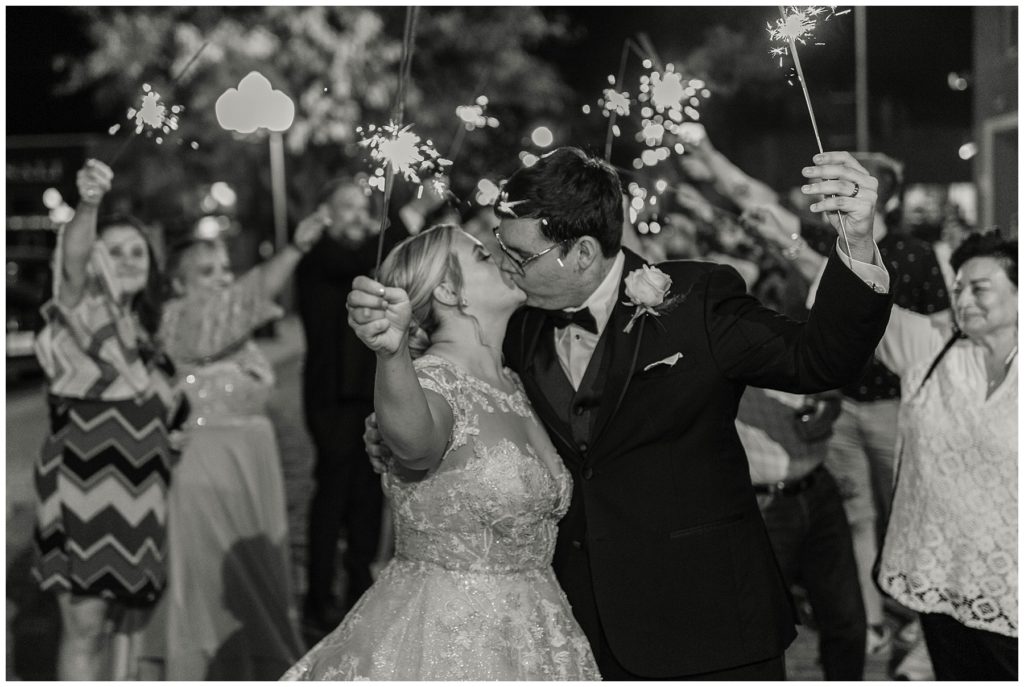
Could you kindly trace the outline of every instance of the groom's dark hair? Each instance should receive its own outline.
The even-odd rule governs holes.
[[[575,147],[563,147],[541,157],[533,166],[519,168],[507,181],[495,210],[498,217],[541,219],[541,234],[553,242],[562,243],[564,252],[566,243],[588,235],[597,239],[605,256],[610,257],[620,249],[623,219],[622,193],[620,180],[614,169],[604,161],[590,157]]]

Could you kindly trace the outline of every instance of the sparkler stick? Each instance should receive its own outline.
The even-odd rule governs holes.
[[[141,126],[136,126],[115,153],[109,164],[112,168],[137,137],[141,130]],[[168,88],[173,88],[180,80],[195,62],[208,45],[209,41],[205,41],[179,72],[173,78]],[[159,128],[163,119],[162,115],[157,118],[161,121],[147,121],[146,123],[155,128]],[[163,105],[156,102],[152,104],[157,107],[163,107]],[[143,109],[147,105],[144,98]]]
[[[824,152],[815,115],[803,71],[796,43],[797,31],[784,29],[792,16],[787,14],[784,6],[778,6],[782,21],[780,28],[781,34],[788,39],[790,51],[793,57],[796,70],[811,121],[819,153]],[[852,254],[849,244],[842,212],[837,212],[842,236],[846,245],[847,253],[852,270]],[[808,30],[807,25],[799,27],[804,31]]]
[[[645,57],[641,47],[631,38],[628,36],[624,42],[620,63],[619,71],[614,85],[616,89],[621,89],[625,76],[625,71],[630,50],[631,50],[641,57]],[[614,109],[609,112],[609,120],[606,132],[605,151],[605,160],[610,162],[615,128],[617,113]]]
[[[405,96],[406,86],[411,68],[415,32],[419,6],[407,6],[403,37],[402,52],[393,121],[400,130],[404,116]],[[379,231],[377,256],[374,274],[378,274],[383,256],[384,239],[388,221],[388,214],[394,181],[394,165],[388,164],[385,173],[384,194]]]
[[[632,39],[627,38],[623,45],[617,77],[615,84],[615,89],[621,89],[625,76],[625,72],[630,45]],[[605,151],[605,160],[610,162],[613,142],[613,133],[617,116],[616,110],[611,110],[606,132]]]

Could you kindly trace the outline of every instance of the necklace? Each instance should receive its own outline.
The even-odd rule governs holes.
[[[1015,345],[1004,360],[1003,367],[1003,373],[1002,378],[1004,378],[1013,360],[1016,356],[1018,351],[1018,345]],[[988,381],[988,387],[990,391],[995,386],[1003,379],[999,378],[993,378]]]

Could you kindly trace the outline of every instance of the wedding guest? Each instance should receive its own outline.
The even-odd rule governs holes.
[[[142,225],[127,216],[98,221],[98,207],[114,176],[108,165],[89,159],[75,178],[80,198],[74,217],[61,228],[55,253],[53,298],[41,308],[46,325],[38,336],[36,353],[47,377],[50,430],[35,468],[37,511],[33,576],[43,590],[56,592],[62,625],[56,672],[59,680],[132,679],[136,638],[166,584],[167,489],[172,475],[169,426],[179,407],[167,376],[173,372],[156,342],[161,313],[159,268]]]
[[[268,261],[234,280],[225,246],[221,241],[193,238],[173,247],[168,266],[172,296],[165,304],[160,332],[170,354],[179,365],[178,385],[191,401],[192,415],[187,426],[188,444],[182,456],[170,498],[169,541],[170,569],[168,591],[146,636],[148,662],[162,680],[273,680],[299,656],[302,647],[292,619],[292,592],[284,482],[274,429],[266,413],[266,403],[275,383],[274,370],[252,338],[254,331],[282,314],[272,298],[284,288],[301,256],[317,241],[328,219],[316,213],[297,225],[292,242]]]
[[[902,388],[897,467],[892,511],[877,570],[878,585],[903,605],[918,611],[937,680],[1016,680],[1018,675],[1018,356],[1018,242],[1004,240],[998,232],[969,236],[951,256],[956,278],[952,298],[955,326],[940,328],[932,318],[896,307],[878,350],[879,359],[900,375]]]
[[[376,227],[370,216],[370,201],[362,185],[354,178],[342,177],[329,181],[320,194],[320,208],[330,223],[299,264],[296,275],[298,311],[305,335],[306,349],[302,380],[304,417],[315,449],[314,490],[310,503],[307,528],[306,593],[303,608],[304,629],[315,642],[334,627],[373,582],[371,571],[381,540],[383,499],[378,478],[369,466],[361,440],[363,418],[372,410],[375,358],[346,324],[345,299],[354,277],[373,272],[378,247]],[[339,541],[344,534],[346,546],[342,559],[345,576],[345,597],[340,600],[335,597],[335,570]],[[396,226],[385,234],[386,250],[405,234]]]
[[[735,424],[750,465],[750,475],[773,548],[788,586],[800,585],[806,592],[817,631],[821,666],[826,680],[863,680],[865,661],[866,620],[850,530],[836,482],[824,465],[833,425],[841,410],[838,391],[808,396],[767,389],[748,388],[741,399]],[[788,308],[762,288],[754,291],[765,304],[798,318],[807,316],[800,303],[792,302]],[[791,279],[799,281],[799,275],[790,275]]]
[[[900,391],[900,378],[874,357],[857,381],[842,388],[843,409],[835,425],[826,464],[840,486],[852,532],[869,627],[865,647],[868,654],[876,654],[891,648],[892,630],[886,620],[882,596],[871,580],[871,571],[890,510]],[[927,243],[895,231],[900,223],[903,171],[900,163],[880,153],[856,153],[855,157],[880,182],[873,232],[880,256],[893,279],[894,304],[924,314],[933,314],[948,309],[949,302],[935,253]],[[833,229],[814,223],[803,222],[779,206],[754,207],[744,215],[748,223],[768,238],[787,260],[807,270],[816,271],[813,263],[824,260],[812,253],[827,254],[834,239]]]

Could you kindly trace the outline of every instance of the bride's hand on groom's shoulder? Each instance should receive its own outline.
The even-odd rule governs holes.
[[[353,290],[347,295],[348,324],[364,344],[379,354],[392,355],[407,348],[409,329],[412,317],[411,306],[408,295],[403,289],[385,286],[369,277],[359,276],[353,282]]]

